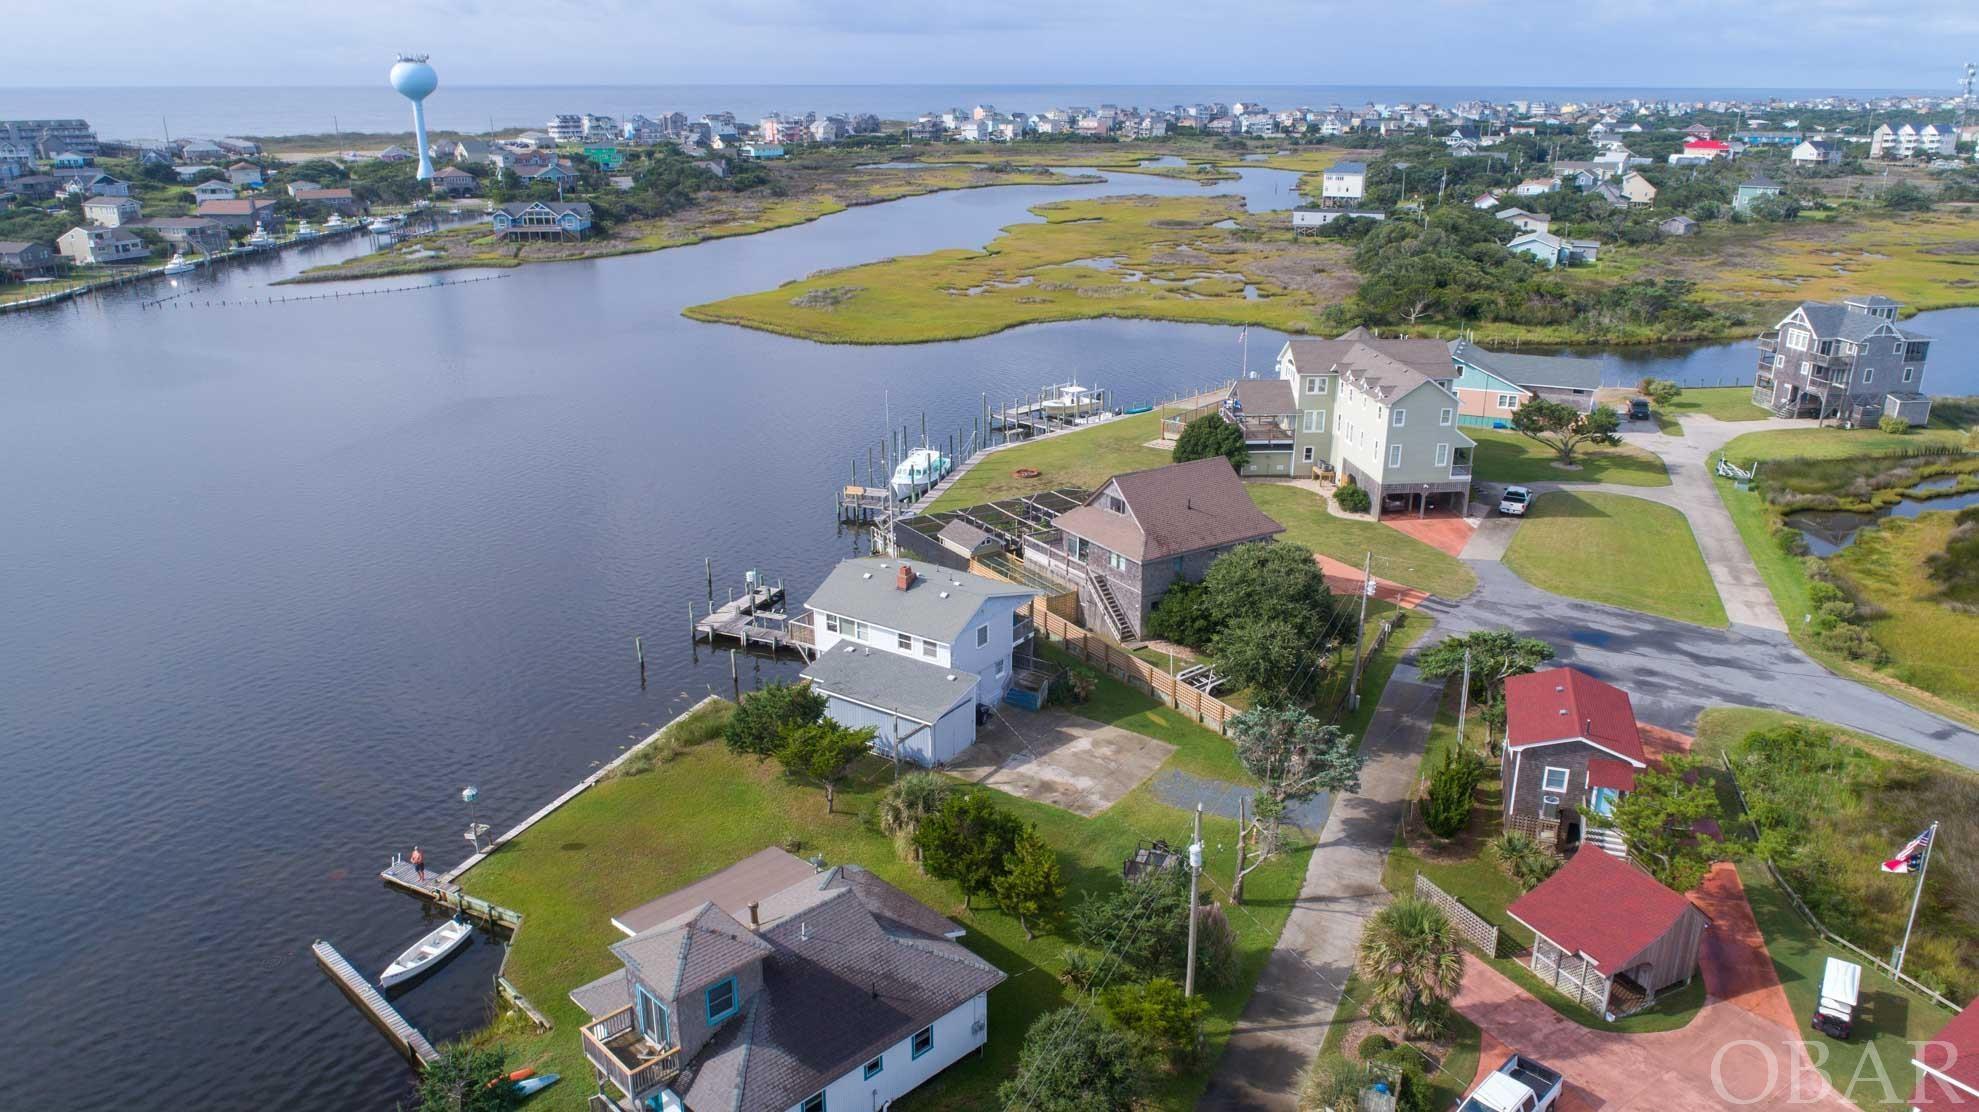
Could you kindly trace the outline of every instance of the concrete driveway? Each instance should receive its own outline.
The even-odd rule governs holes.
[[[1103,812],[1155,772],[1174,750],[1174,746],[1122,728],[1097,723],[1051,707],[1034,714],[1005,706],[979,734],[977,742],[958,755],[946,768],[953,775],[1024,798],[1069,810],[1086,818]]]

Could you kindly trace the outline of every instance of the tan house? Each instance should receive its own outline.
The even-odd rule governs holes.
[[[89,223],[103,227],[117,227],[136,222],[141,214],[141,207],[138,201],[126,196],[100,196],[87,199],[82,206],[83,215]]]
[[[57,239],[59,252],[77,265],[92,264],[109,264],[139,262],[149,256],[149,249],[137,235],[125,228],[109,228],[91,225],[74,227]]]
[[[1622,177],[1619,188],[1631,206],[1652,206],[1658,191],[1656,187],[1637,171],[1630,171]]]

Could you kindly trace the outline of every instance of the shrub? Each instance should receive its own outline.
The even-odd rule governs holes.
[[[1133,1107],[1145,1094],[1156,1064],[1152,1048],[1140,1036],[1109,1026],[1085,1008],[1069,1005],[1040,1016],[1026,1032],[1014,1076],[998,1089],[999,1105],[1034,1112],[1081,1112],[1088,1109],[1116,1109]]]
[[[1881,432],[1891,435],[1904,435],[1910,431],[1910,424],[1899,416],[1886,414],[1878,419],[1878,427]]]
[[[1790,556],[1805,556],[1809,552],[1804,534],[1799,530],[1787,525],[1781,525],[1774,528],[1771,535],[1774,543],[1781,552]]]
[[[1052,680],[1047,695],[1047,704],[1055,706],[1078,706],[1088,701],[1099,684],[1099,675],[1083,665],[1070,665]]]
[[[1186,462],[1217,456],[1224,456],[1235,470],[1241,471],[1249,458],[1242,431],[1219,413],[1212,413],[1191,421],[1183,429],[1172,452],[1172,460],[1177,463]]]
[[[1084,990],[1092,986],[1101,973],[1102,955],[1097,951],[1083,947],[1068,947],[1062,953],[1063,968],[1059,975],[1060,979],[1075,989]]]
[[[1879,665],[1888,661],[1887,655],[1862,626],[1850,624],[1839,624],[1816,633],[1816,643],[1853,661],[1874,665]]]
[[[1509,831],[1492,840],[1488,847],[1491,855],[1503,871],[1523,889],[1530,890],[1555,872],[1560,864],[1559,859],[1549,853],[1529,834],[1518,831]]]
[[[1438,837],[1451,838],[1462,832],[1468,823],[1476,790],[1487,770],[1486,762],[1472,751],[1453,748],[1446,751],[1443,760],[1433,772],[1422,806],[1424,823],[1429,830]]]
[[[1199,982],[1215,989],[1235,986],[1240,972],[1237,936],[1220,903],[1211,902],[1196,907],[1198,930],[1196,971]]]
[[[1373,1060],[1394,1049],[1396,1044],[1381,1033],[1373,1033],[1364,1038],[1354,1052],[1363,1062]]]
[[[1342,485],[1335,490],[1333,497],[1336,505],[1345,512],[1357,514],[1368,513],[1372,507],[1372,497],[1366,489],[1357,485]]]
[[[1193,1055],[1209,1005],[1208,1000],[1201,995],[1185,996],[1177,982],[1166,977],[1157,977],[1145,982],[1125,984],[1108,990],[1105,995],[1106,1009],[1116,1024],[1166,1053],[1173,1062],[1182,1062]]]
[[[1151,612],[1147,632],[1154,638],[1198,649],[1205,649],[1222,627],[1209,607],[1208,588],[1202,583],[1178,582],[1167,589]]]

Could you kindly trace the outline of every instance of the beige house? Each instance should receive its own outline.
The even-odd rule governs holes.
[[[141,207],[138,201],[126,196],[100,196],[91,198],[83,203],[82,212],[87,222],[101,227],[112,228],[136,222],[141,214]]]
[[[123,228],[109,228],[91,225],[74,227],[60,236],[57,241],[58,251],[77,265],[92,264],[109,264],[141,261],[149,255],[149,249],[137,235]]]
[[[1621,178],[1620,185],[1621,191],[1631,206],[1648,206],[1653,205],[1657,192],[1657,188],[1638,172],[1630,171]]]

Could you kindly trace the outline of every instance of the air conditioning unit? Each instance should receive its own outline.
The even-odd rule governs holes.
[[[973,1021],[971,1028],[971,1036],[979,1036],[985,1034],[987,1027],[987,1019],[979,1018]]]

